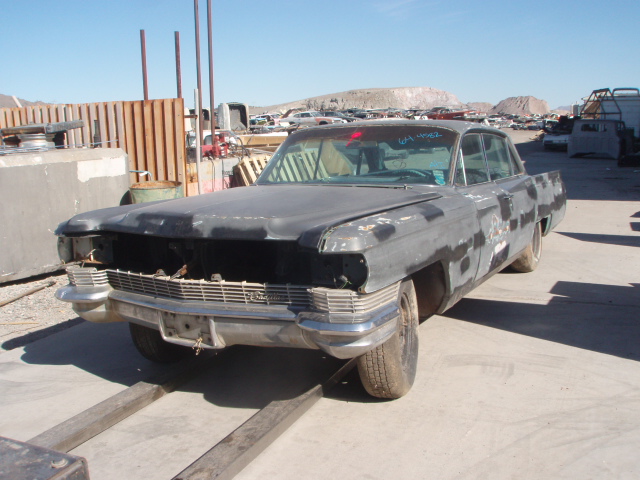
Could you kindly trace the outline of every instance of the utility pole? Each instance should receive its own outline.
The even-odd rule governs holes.
[[[140,29],[141,48],[142,64],[143,86],[144,96],[144,100],[149,100],[148,91],[148,78],[147,74],[146,51],[146,46],[145,31]]]

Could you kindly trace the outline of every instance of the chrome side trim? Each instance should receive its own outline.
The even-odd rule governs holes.
[[[303,329],[309,331],[320,332],[325,335],[358,335],[375,330],[386,324],[391,322],[399,316],[399,310],[395,304],[388,304],[378,310],[364,321],[357,323],[331,323],[326,320],[327,314],[312,312],[301,312],[299,316],[298,325]]]
[[[55,297],[59,300],[72,303],[88,303],[105,302],[109,297],[109,293],[113,290],[109,284],[103,286],[89,287],[79,287],[71,285],[64,286],[58,289],[55,293]]]

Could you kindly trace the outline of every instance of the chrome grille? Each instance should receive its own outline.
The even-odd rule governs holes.
[[[70,284],[74,286],[99,286],[108,285],[108,280],[106,271],[99,271],[93,267],[86,267],[86,268],[75,266],[67,267],[66,271]]]
[[[114,289],[134,293],[150,295],[180,300],[251,304],[299,306],[305,307],[310,305],[310,300],[309,286],[304,286],[284,284],[268,284],[241,282],[171,279],[165,276],[156,276],[117,270],[106,270],[109,282]]]
[[[246,304],[247,305],[278,305],[308,308],[312,307],[318,311],[352,318],[370,313],[384,305],[396,301],[399,287],[399,282],[369,294],[360,294],[351,290],[347,290],[284,284],[267,284],[243,282],[172,279],[167,276],[158,276],[119,270],[107,270],[99,271],[95,268],[69,267],[67,271],[70,283],[75,286],[101,286],[110,284],[115,290],[179,300]],[[333,319],[339,322],[343,320]]]
[[[346,314],[355,315],[368,313],[385,304],[395,301],[398,293],[399,283],[396,283],[369,294],[362,294],[349,290],[341,290],[325,288],[315,288],[311,290],[312,294],[312,301],[315,308],[320,311],[335,314]]]

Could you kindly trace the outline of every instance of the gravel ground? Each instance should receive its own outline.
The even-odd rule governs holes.
[[[67,284],[67,275],[62,271],[57,273],[30,278],[25,280],[0,285],[0,304],[8,300],[13,299],[37,287],[47,286],[41,290],[15,300],[0,307],[0,351],[21,347],[34,341],[83,322],[73,311],[68,304],[57,300],[54,296],[56,289]],[[52,281],[53,285],[48,286]]]

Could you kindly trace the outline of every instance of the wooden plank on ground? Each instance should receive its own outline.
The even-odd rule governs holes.
[[[299,396],[289,399],[272,401],[239,427],[228,435],[188,467],[178,474],[171,480],[194,480],[205,479],[228,480],[232,479],[244,468],[271,444],[356,366],[357,359],[351,359],[323,383],[315,385]]]
[[[175,389],[201,372],[212,365],[210,355],[198,357],[192,357],[176,364],[170,365],[156,376],[144,381],[139,382],[128,388],[33,438],[28,443],[59,451],[67,452],[97,435]]]

